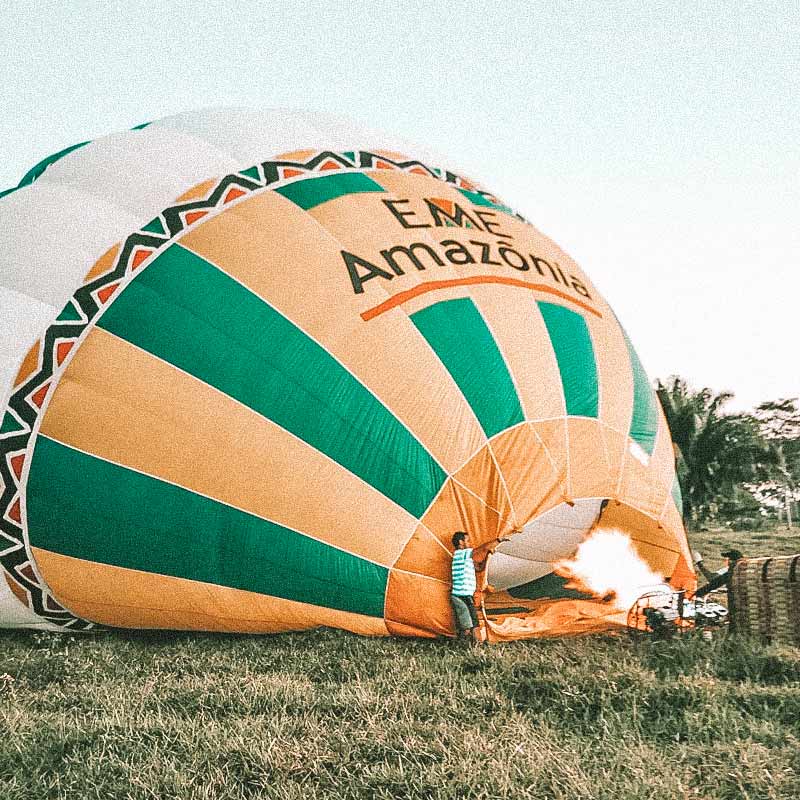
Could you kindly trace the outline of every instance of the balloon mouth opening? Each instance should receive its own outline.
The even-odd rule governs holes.
[[[570,503],[565,502],[529,522],[506,542],[498,546],[488,564],[487,583],[499,592],[505,592],[513,597],[532,599],[551,597],[563,582],[554,575],[554,565],[573,554],[598,523],[605,502],[604,498],[583,498]]]
[[[677,544],[674,551],[651,545],[653,530],[661,530],[658,521],[627,505],[604,498],[584,498],[571,504],[564,503],[529,523],[508,542],[499,546],[486,567],[488,591],[483,597],[489,638],[498,640],[550,635],[564,635],[626,627],[628,613],[642,593],[653,586],[689,588],[694,575],[682,567],[684,560]]]

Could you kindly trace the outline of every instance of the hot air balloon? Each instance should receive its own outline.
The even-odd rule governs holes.
[[[278,633],[327,625],[369,635],[452,635],[449,595],[453,532],[466,529],[476,544],[510,536],[489,561],[484,616],[490,640],[571,633],[603,626],[603,603],[570,587],[553,570],[599,523],[625,532],[645,562],[679,588],[693,585],[669,432],[650,383],[625,331],[582,269],[554,243],[488,191],[442,163],[331,117],[301,113],[218,110],[179,115],[62,151],[43,161],[0,199],[0,565],[0,625],[58,630],[104,626]]]

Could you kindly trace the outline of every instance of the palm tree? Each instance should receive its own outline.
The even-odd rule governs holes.
[[[788,527],[793,528],[792,508],[800,494],[800,409],[797,398],[762,403],[756,408],[755,415],[763,435],[773,456],[773,460],[770,483],[766,488],[766,493],[780,500],[784,506]]]
[[[723,406],[734,396],[729,392],[715,393],[707,387],[693,392],[683,379],[673,375],[664,383],[657,381],[656,390],[667,420],[676,450],[676,466],[682,489],[685,518],[697,526],[710,517],[722,501],[733,496],[744,483],[755,483],[765,478],[770,456],[760,432],[757,420],[750,414],[728,414],[723,412]]]

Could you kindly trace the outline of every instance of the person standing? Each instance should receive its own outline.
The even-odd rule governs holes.
[[[477,588],[476,579],[476,570],[484,570],[489,554],[493,552],[497,545],[508,539],[496,539],[477,548],[470,547],[470,537],[466,531],[457,531],[452,538],[453,545],[451,603],[456,619],[458,635],[469,636],[476,643],[481,641],[481,631],[474,596]]]

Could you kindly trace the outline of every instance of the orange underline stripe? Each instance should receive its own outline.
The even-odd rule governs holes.
[[[602,319],[602,314],[594,308],[583,302],[574,298],[559,290],[543,284],[531,284],[518,279],[498,276],[481,275],[477,276],[427,282],[416,286],[408,290],[398,293],[385,301],[361,314],[363,320],[368,321],[385,312],[411,299],[432,291],[448,287],[479,284],[494,283],[503,284],[554,295],[582,308]]]

